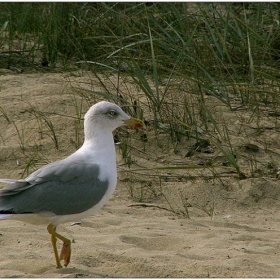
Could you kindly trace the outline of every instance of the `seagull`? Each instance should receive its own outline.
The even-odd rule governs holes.
[[[62,268],[61,261],[63,261],[66,268],[69,264],[71,255],[71,241],[67,238],[57,233],[56,229],[59,224],[80,220],[88,216],[95,214],[109,199],[112,195],[116,187],[117,183],[116,152],[112,132],[117,128],[123,125],[127,125],[138,128],[145,128],[143,121],[129,116],[117,105],[106,101],[101,101],[90,108],[85,115],[84,120],[84,143],[78,150],[66,158],[46,165],[32,173],[27,178],[18,180],[6,179],[0,179],[0,182],[8,184],[5,188],[0,189],[0,219],[12,219],[35,224],[43,224],[47,225],[47,230],[51,236],[51,241],[55,257],[57,268]],[[57,239],[61,240],[63,244],[60,255],[58,255],[57,244]]]

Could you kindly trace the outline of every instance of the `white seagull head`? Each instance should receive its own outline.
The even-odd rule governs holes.
[[[128,125],[133,126],[139,128],[145,128],[144,122],[140,120],[129,116],[117,105],[106,101],[102,101],[95,104],[89,109],[85,115],[85,135],[90,131],[97,131],[95,130],[111,132],[117,128],[123,125]]]

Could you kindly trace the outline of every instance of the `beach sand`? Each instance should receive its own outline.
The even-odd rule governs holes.
[[[132,184],[118,149],[119,181],[115,194],[98,215],[89,217],[76,225],[64,224],[58,227],[58,232],[72,240],[72,257],[68,268],[56,269],[50,238],[45,226],[37,226],[17,221],[7,220],[0,220],[0,277],[26,277],[30,278],[63,277],[77,278],[82,277],[201,277],[280,277],[280,251],[279,178],[249,178],[240,181],[234,175],[226,181],[227,187],[200,179],[189,181],[166,180],[161,186],[165,189],[169,189],[187,186],[187,196],[198,202],[211,197],[210,205],[214,201],[216,206],[211,216],[194,205],[189,208],[190,219],[167,210],[164,197],[160,196],[147,199],[140,199],[137,195],[131,196],[131,188],[143,179],[134,174]],[[74,131],[74,121],[69,121],[64,115],[75,115],[75,100],[79,102],[81,96],[75,96],[69,86],[69,76],[65,74],[51,73],[19,74],[7,73],[0,77],[0,178],[20,178],[24,172],[28,162],[32,163],[29,171],[33,170],[33,164],[37,168],[50,161],[58,160],[72,153],[75,149],[76,135]],[[44,121],[39,121],[36,117],[41,111],[54,112],[63,116],[45,114],[53,122],[58,139],[58,149],[55,148],[55,142]],[[274,148],[279,152],[280,144],[278,133],[278,145]],[[153,181],[153,186],[157,188],[157,181]],[[85,113],[87,103],[82,107]],[[173,157],[167,153],[166,158]],[[141,163],[135,154],[134,158]],[[37,133],[41,126],[42,132]],[[62,243],[58,242],[59,249]]]

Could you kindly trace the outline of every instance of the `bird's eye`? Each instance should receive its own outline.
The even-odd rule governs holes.
[[[113,110],[110,110],[108,113],[109,115],[115,117],[117,114],[117,112]]]

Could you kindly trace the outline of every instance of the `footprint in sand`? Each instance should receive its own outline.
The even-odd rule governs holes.
[[[121,237],[120,235],[120,240],[125,243],[134,245],[140,248],[147,250],[154,251],[152,250],[160,251],[175,250],[181,248],[182,248],[182,244],[184,243],[184,240],[180,238],[176,238],[169,236],[148,237],[140,237],[123,235]]]

